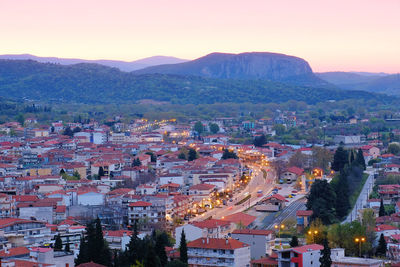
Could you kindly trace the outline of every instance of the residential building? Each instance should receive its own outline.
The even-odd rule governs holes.
[[[251,254],[251,259],[259,259],[266,256],[268,254],[269,256],[272,252],[272,248],[274,244],[274,240],[275,236],[273,231],[269,230],[253,229],[237,229],[232,232],[231,236],[232,238],[240,241],[249,245]]]
[[[320,253],[324,246],[317,244],[311,244],[309,245],[305,245],[303,246],[290,248],[277,251],[278,257],[278,266],[281,267],[319,267],[320,265],[319,259],[321,255]]]
[[[214,266],[225,267],[223,266],[241,267],[245,267],[250,266],[250,246],[244,243],[234,239],[203,238],[199,238],[187,244],[188,252],[188,263],[190,267]]]

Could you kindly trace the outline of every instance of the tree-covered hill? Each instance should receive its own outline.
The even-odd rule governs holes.
[[[363,99],[367,100],[374,99],[384,102],[393,100],[387,96],[358,91],[346,91],[334,89],[318,88],[291,85],[275,82],[256,80],[243,80],[215,79],[193,76],[158,74],[150,74],[136,75],[132,73],[123,72],[117,69],[94,64],[59,65],[28,60],[0,60],[0,96],[16,99],[28,99],[44,101],[97,104],[95,103],[134,103],[140,100],[149,99],[180,104],[201,104],[231,102],[240,103],[247,102],[251,103],[284,102],[292,99],[312,104],[332,100],[355,99]]]

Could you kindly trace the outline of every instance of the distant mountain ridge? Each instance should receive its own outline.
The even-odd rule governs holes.
[[[15,55],[11,54],[8,55],[0,55],[0,59],[21,60],[32,60],[43,63],[54,63],[64,65],[69,65],[83,63],[89,63],[98,64],[110,67],[114,67],[119,69],[123,71],[129,72],[148,67],[157,65],[168,64],[175,64],[185,62],[188,60],[174,57],[164,56],[154,56],[133,61],[129,62],[125,61],[113,60],[92,60],[72,58],[45,57],[40,57],[29,54],[17,54]]]
[[[153,66],[132,72],[137,75],[144,74],[161,74],[192,75],[210,78],[229,79],[256,80],[265,80],[294,83],[298,83],[302,85],[315,85],[313,86],[327,85],[327,82],[321,80],[314,75],[310,66],[305,60],[297,57],[282,54],[265,52],[248,52],[239,54],[217,53],[212,53],[203,57],[190,61],[182,63]]]
[[[349,90],[359,90],[371,92],[382,93],[390,95],[400,95],[400,74],[373,73],[353,72],[326,72],[324,73],[316,73],[316,76],[323,80],[335,85],[339,88]]]
[[[303,101],[309,104],[313,104],[326,101],[352,99],[378,100],[383,102],[392,102],[395,98],[372,93],[357,91],[346,91],[321,87],[313,87],[284,84],[276,81],[258,80],[219,79],[188,75],[156,74],[146,74],[140,75],[97,64],[82,63],[73,65],[66,65],[47,63],[41,63],[31,60],[0,60],[0,95],[9,98],[10,100],[21,99],[58,103],[62,102],[75,103],[100,104],[137,103],[141,100],[150,100],[180,104],[244,103],[274,103],[286,102],[290,100]]]

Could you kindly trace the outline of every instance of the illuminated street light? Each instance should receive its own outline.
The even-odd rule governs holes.
[[[308,233],[311,237],[312,236],[313,243],[315,243],[315,237],[318,233],[318,231],[317,230],[313,231],[309,230],[311,231],[308,231]]]
[[[359,257],[361,257],[361,247],[363,242],[366,242],[366,238],[364,237],[356,237],[355,239],[355,243],[358,243],[359,247]]]
[[[278,230],[278,236],[280,240],[280,249],[282,249],[282,242],[280,238],[281,228],[282,230],[286,227],[285,226],[284,224],[279,224],[281,225],[274,225],[274,228]]]

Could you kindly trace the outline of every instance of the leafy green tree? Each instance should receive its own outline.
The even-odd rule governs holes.
[[[267,139],[265,135],[263,134],[259,136],[256,136],[253,141],[253,144],[258,147],[262,147],[263,145],[267,143]]]
[[[191,148],[190,148],[188,152],[188,161],[192,161],[198,158],[197,151],[195,149]]]
[[[334,155],[334,158],[331,167],[334,171],[339,171],[343,169],[346,164],[348,164],[348,152],[341,146],[339,146],[336,151]]]
[[[384,257],[386,256],[387,248],[387,244],[386,242],[383,234],[381,234],[379,240],[378,245],[376,251],[376,255],[379,256]]]
[[[336,195],[331,185],[324,180],[316,180],[312,186],[309,194],[307,197],[307,201],[306,205],[308,210],[313,210],[312,220],[318,218],[326,225],[331,224],[335,221],[336,216],[335,207],[336,199]]]
[[[286,129],[284,125],[280,124],[275,124],[277,125],[274,125],[273,129],[275,130],[276,134],[276,135],[281,136],[285,133]]]
[[[234,151],[229,151],[228,149],[224,149],[223,156],[222,154],[222,159],[228,159],[230,158],[237,159],[238,157]]]
[[[80,176],[79,172],[75,171],[73,174],[73,176],[77,178],[78,180],[81,179],[81,174]]]
[[[102,166],[100,166],[98,172],[98,177],[100,178],[104,176],[105,175],[104,170]]]
[[[379,212],[379,217],[385,216],[386,214],[385,207],[383,203],[383,199],[381,197]]]
[[[139,166],[143,165],[142,164],[139,158],[135,158],[133,161],[132,166],[133,164],[133,167]]]
[[[323,249],[321,252],[321,256],[319,260],[321,264],[320,266],[323,267],[330,267],[332,264],[331,255],[331,251],[329,247],[328,239],[326,238],[324,238],[323,243],[324,248]]]
[[[186,156],[185,153],[181,152],[180,152],[178,156],[179,159],[183,159],[186,160]]]
[[[20,115],[19,113],[16,119],[18,123],[19,122],[21,126],[23,126],[25,121],[24,115],[20,113]]]
[[[63,134],[64,135],[72,137],[74,133],[73,132],[69,126],[67,126],[64,131]]]
[[[295,247],[299,246],[299,244],[298,239],[296,235],[294,235],[294,237],[293,235],[289,244],[291,247]]]
[[[168,262],[166,266],[167,267],[187,267],[187,264],[184,263],[179,260],[175,260]]]
[[[210,123],[209,126],[210,131],[214,134],[218,133],[220,129],[218,125],[219,124],[214,123]]]
[[[197,121],[194,126],[194,130],[200,135],[204,132],[204,127],[202,123],[203,122]]]
[[[182,230],[181,235],[179,250],[180,252],[180,261],[184,263],[184,264],[188,264],[188,263],[187,245],[186,238],[184,230]]]
[[[56,237],[54,247],[54,251],[61,251],[62,249],[62,242],[60,234],[59,233]]]
[[[395,154],[393,155],[398,155],[400,152],[400,144],[398,143],[390,143],[388,146],[388,153]]]

